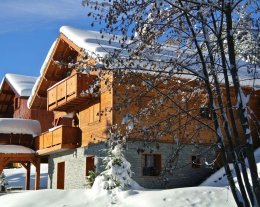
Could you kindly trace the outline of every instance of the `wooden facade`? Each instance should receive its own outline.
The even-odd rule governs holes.
[[[81,60],[84,55],[81,49],[62,34],[61,34],[57,40],[49,60],[38,85],[30,106],[33,109],[38,109],[54,111],[55,116],[55,120],[62,120],[68,114],[73,112],[74,117],[68,121],[73,123],[73,119],[77,119],[81,139],[79,143],[71,146],[75,148],[81,146],[85,146],[106,140],[109,136],[108,129],[113,125],[118,125],[120,130],[124,132],[126,126],[120,124],[126,114],[135,114],[143,108],[148,107],[149,103],[159,96],[156,90],[148,90],[143,84],[143,79],[149,80],[155,78],[154,75],[141,73],[129,73],[125,75],[110,70],[100,79],[99,96],[82,96],[82,91],[86,91],[90,85],[102,69],[94,71],[90,71],[90,74],[83,73],[79,73],[73,68],[68,68],[64,63],[71,61]],[[174,78],[166,83],[157,83],[157,87],[164,93],[170,90],[175,91],[182,91],[182,93],[171,94],[173,100],[189,113],[177,111],[179,110],[170,99],[166,100],[162,106],[154,110],[149,117],[141,116],[136,128],[139,129],[157,122],[157,120],[171,119],[171,131],[169,128],[159,124],[154,127],[154,131],[167,131],[163,136],[156,134],[153,135],[155,141],[173,143],[176,137],[184,144],[203,144],[208,145],[216,142],[215,134],[212,119],[209,113],[206,117],[202,114],[203,106],[207,108],[206,93],[202,92],[194,96],[193,93],[201,83],[198,81],[193,81],[177,78]],[[45,132],[37,140],[37,146],[43,154],[54,153],[58,150],[66,149],[62,142],[64,133],[59,133],[60,138],[59,144],[53,144],[53,138],[45,138],[53,136],[51,132]],[[260,119],[259,109],[259,93],[255,91],[251,91],[252,95],[249,104],[252,110],[256,112],[256,116]],[[143,140],[143,134],[135,129],[128,139],[137,140]],[[95,60],[91,59],[86,61],[85,66],[93,66]],[[182,101],[183,98],[190,98],[189,102]],[[61,124],[59,121],[55,121],[55,126]],[[252,135],[257,136],[255,128]],[[239,128],[240,135],[244,132]],[[73,127],[66,129],[73,131]],[[122,80],[122,76],[126,81]]]
[[[21,96],[19,95],[8,81],[4,80],[2,86],[0,93],[0,117],[5,118],[18,118],[29,119],[38,120],[41,124],[41,129],[43,133],[45,131],[52,127],[53,117],[54,117],[53,112],[45,111],[47,110],[35,109],[28,109],[27,104],[28,98],[30,97]]]
[[[31,119],[40,121],[42,133],[52,127],[53,117],[53,112],[49,112],[45,110],[37,109],[28,109],[27,102],[29,97],[21,95],[17,92],[15,88],[6,76],[3,81],[0,90],[0,118],[12,118]],[[0,153],[0,175],[4,168],[8,166],[22,166],[26,169],[26,174],[25,189],[28,190],[30,189],[31,164],[35,166],[36,170],[35,181],[35,189],[40,189],[40,164],[41,160],[36,153],[21,153],[11,152],[9,153]],[[31,149],[36,151],[35,144],[35,139],[32,135],[28,134],[18,134],[10,133],[8,134],[0,133],[0,145],[14,145],[23,146]],[[16,77],[12,81],[19,80],[20,75],[10,74]],[[25,90],[29,91],[30,87]],[[28,92],[25,93],[28,95]]]

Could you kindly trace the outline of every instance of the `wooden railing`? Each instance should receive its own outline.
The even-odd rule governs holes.
[[[84,102],[88,97],[81,97],[81,92],[86,90],[96,77],[97,76],[78,73],[76,73],[59,82],[54,85],[47,90],[47,95],[48,99],[47,104],[47,110],[50,111],[68,111],[75,110],[75,108],[79,107],[81,102]]]
[[[80,146],[81,138],[81,132],[79,128],[77,127],[63,126],[59,126],[55,128],[54,128],[47,132],[43,133],[38,137],[36,138],[35,143],[36,149],[39,155],[40,154],[50,154],[63,149],[68,149],[75,148],[79,146]]]

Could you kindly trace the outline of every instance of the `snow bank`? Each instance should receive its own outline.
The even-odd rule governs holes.
[[[9,187],[14,186],[21,186],[24,190],[25,188],[25,176],[26,170],[22,167],[20,168],[4,169],[4,173],[7,178]],[[40,173],[40,187],[41,189],[45,189],[47,188],[48,174],[48,164],[41,164]],[[34,189],[34,185],[36,168],[32,165],[31,166],[31,178],[30,189]],[[1,204],[1,200],[0,202]]]
[[[217,171],[213,174],[202,183],[201,184],[200,186],[206,186],[221,187],[225,187],[229,186],[229,185],[225,171],[224,167],[223,167]],[[258,148],[254,153],[257,165],[258,171],[258,176],[260,176],[260,148]],[[232,171],[233,176],[237,177],[236,176],[235,172],[233,168],[233,165],[230,164],[230,167]],[[237,179],[235,177],[235,183],[237,183]],[[249,169],[247,169],[249,175]],[[247,161],[246,162],[247,164]]]
[[[127,191],[117,192],[117,194],[106,193],[106,194],[90,190],[45,190],[25,192],[24,193],[8,194],[0,197],[0,204],[4,203],[6,207],[15,207],[13,206],[26,207],[30,206],[37,207],[41,207],[45,206],[52,207],[62,206],[79,207],[91,206],[98,207],[106,207],[110,206],[121,207],[142,207],[146,206],[153,207],[160,207],[158,206],[167,207],[189,207],[194,206],[207,207],[211,206],[212,207],[226,206],[231,207],[236,206],[231,193],[228,189],[224,188],[200,187],[195,188],[183,188],[167,190],[158,190],[150,191],[146,190],[142,191]]]
[[[7,134],[12,134],[10,133],[17,134],[29,134],[35,137],[36,136],[40,135],[41,131],[41,126],[39,122],[40,121],[27,119],[11,118],[0,118],[0,133]]]
[[[0,153],[10,153],[15,154],[19,153],[26,154],[26,153],[30,154],[34,154],[35,152],[35,151],[29,148],[19,145],[0,145]]]
[[[35,77],[22,75],[14,74],[6,74],[2,82],[0,89],[1,91],[2,85],[5,82],[3,81],[7,81],[19,96],[29,97],[31,94],[32,89],[35,83],[37,78]]]

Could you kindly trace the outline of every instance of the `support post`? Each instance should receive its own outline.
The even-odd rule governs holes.
[[[31,164],[29,161],[26,166],[26,179],[25,188],[26,190],[30,190],[30,182],[31,168]]]
[[[30,190],[30,182],[31,168],[31,163],[29,162],[25,162],[27,163],[21,163],[21,164],[26,170],[25,185],[25,190]]]
[[[3,171],[4,167],[4,165],[2,163],[0,163],[0,176]],[[1,162],[1,159],[0,161]]]
[[[35,190],[39,190],[40,188],[40,159],[38,158],[37,157],[35,165],[36,169],[35,178]]]

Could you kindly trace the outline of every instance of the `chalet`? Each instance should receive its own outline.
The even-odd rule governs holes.
[[[39,189],[39,169],[40,169],[39,165],[40,161],[35,152],[35,137],[52,127],[53,113],[45,110],[30,110],[27,106],[27,101],[30,95],[36,80],[36,77],[27,76],[15,74],[6,74],[2,81],[0,88],[0,175],[4,167],[14,165],[21,164],[26,170],[26,189],[30,189],[30,168],[31,164],[35,165],[37,170],[36,177],[36,189]],[[46,162],[46,159],[42,158],[42,162]]]
[[[42,133],[52,127],[53,113],[45,110],[32,110],[28,109],[27,104],[28,98],[30,97],[32,90],[37,78],[36,77],[14,74],[6,74],[2,81],[0,88],[0,118],[18,118],[38,120],[41,124]]]
[[[148,120],[144,115],[137,123],[130,117],[140,108],[144,108],[155,95],[155,91],[151,90],[142,96],[137,96],[146,87],[135,73],[121,73],[111,68],[105,69],[98,63],[98,59],[106,56],[108,51],[120,48],[120,43],[114,38],[110,40],[109,36],[102,38],[100,33],[92,31],[87,31],[69,27],[61,27],[59,36],[52,46],[41,69],[40,74],[28,103],[30,110],[46,110],[54,113],[54,126],[35,139],[35,146],[39,157],[48,156],[49,170],[48,188],[60,189],[85,188],[85,178],[89,171],[102,169],[102,159],[106,154],[106,141],[110,135],[108,130],[117,125],[123,131],[135,124],[139,126],[139,130],[156,121],[159,117],[163,119],[168,118],[172,127],[161,124],[154,125],[152,132],[148,134],[137,130],[129,135],[125,152],[126,159],[130,161],[134,173],[133,178],[144,187],[151,188],[163,187],[159,178],[166,168],[174,169],[168,179],[169,187],[179,187],[196,185],[213,171],[201,164],[207,160],[215,160],[216,153],[212,146],[215,141],[215,136],[213,132],[196,124],[194,120],[188,121],[188,116],[179,115],[169,118],[170,113],[177,110],[172,109],[167,101],[154,111]],[[173,97],[180,101],[195,90],[199,83],[175,78],[171,82],[158,84],[163,91],[166,85],[188,92],[182,96],[178,95]],[[209,122],[209,112],[200,108],[193,114],[200,113],[199,119]],[[199,92],[190,106],[186,105],[187,109],[192,108],[193,105],[200,105],[204,104],[200,97],[204,94]],[[252,109],[257,111],[259,104],[259,93],[253,95]],[[174,152],[177,156],[177,161],[172,159],[171,166],[164,165]],[[201,131],[195,133],[192,140],[186,140],[186,134],[195,132],[200,127]],[[162,134],[158,133],[162,127],[166,132]],[[152,74],[141,74],[147,76],[152,78]],[[130,92],[126,92],[126,88],[131,88]],[[154,141],[147,139],[148,135]],[[179,146],[179,141],[185,144]],[[135,101],[130,101],[129,97]]]

